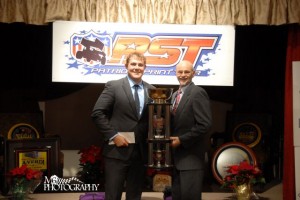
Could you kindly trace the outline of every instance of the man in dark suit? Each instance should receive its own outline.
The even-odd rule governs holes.
[[[212,120],[209,96],[204,89],[194,84],[191,79],[195,76],[195,71],[191,62],[184,60],[179,63],[176,67],[176,76],[180,85],[178,91],[174,92],[172,99],[173,105],[172,112],[173,114],[171,126],[172,129],[171,136],[172,157],[174,162],[174,167],[172,183],[172,200],[201,200],[204,175],[205,159],[205,137],[211,126]]]
[[[126,186],[126,200],[140,200],[145,176],[145,168],[147,160],[147,150],[148,116],[148,110],[146,105],[149,101],[146,92],[148,88],[155,88],[141,79],[143,75],[146,67],[146,58],[141,54],[136,52],[131,54],[127,57],[125,66],[127,70],[127,76],[118,80],[107,82],[103,91],[99,97],[95,105],[91,116],[99,130],[99,133],[104,135],[103,153],[105,168],[104,167],[105,179],[105,200],[120,200],[123,192],[123,187]],[[134,95],[137,88],[137,93],[138,97]]]

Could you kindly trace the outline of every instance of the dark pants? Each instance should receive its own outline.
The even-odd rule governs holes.
[[[204,170],[182,170],[182,171],[174,169],[173,175],[172,194],[172,200],[201,200],[202,198],[202,189],[204,173]]]
[[[129,161],[124,161],[116,159],[109,158],[105,158],[105,200],[121,200],[123,190],[125,185],[126,200],[140,200],[141,198],[145,175],[145,166],[142,160],[138,151],[134,151]]]

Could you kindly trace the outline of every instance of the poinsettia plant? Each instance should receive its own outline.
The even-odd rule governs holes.
[[[243,161],[238,164],[239,165],[232,165],[227,167],[229,168],[225,171],[228,173],[223,179],[222,189],[223,188],[229,188],[233,189],[237,187],[238,186],[245,184],[250,184],[254,185],[258,183],[265,183],[265,179],[262,172],[257,166],[249,164],[249,162],[247,161]]]
[[[103,165],[102,154],[102,150],[99,146],[93,145],[90,146],[82,149],[77,153],[80,154],[80,160],[79,158],[80,164],[80,170],[77,175],[80,180],[86,183],[99,183],[102,181],[103,177]]]
[[[17,193],[33,193],[34,191],[40,183],[42,179],[43,172],[39,170],[36,170],[32,169],[26,165],[22,165],[21,167],[17,167],[10,170],[9,172],[10,178],[11,190],[12,194]]]
[[[17,167],[10,170],[10,174],[13,179],[21,179],[19,180],[29,181],[35,179],[35,180],[40,179],[42,178],[42,174],[44,174],[39,170],[34,170],[30,168],[26,165],[22,165],[21,167]]]

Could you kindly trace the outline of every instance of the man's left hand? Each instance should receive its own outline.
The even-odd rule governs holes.
[[[180,144],[181,143],[179,137],[170,137],[171,141],[171,144],[169,144],[173,147],[178,147]]]

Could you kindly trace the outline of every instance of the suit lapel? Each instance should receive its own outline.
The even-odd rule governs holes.
[[[177,97],[178,90],[172,94],[171,102],[173,106],[175,99],[176,95]]]
[[[188,100],[191,93],[192,88],[194,85],[192,82],[185,90],[183,96],[182,96],[179,104],[177,108],[176,113],[182,113],[180,112],[184,109],[186,102],[187,104],[187,100]]]
[[[132,113],[137,113],[135,105],[135,103],[132,93],[129,82],[127,78],[127,77],[123,79],[123,82],[122,87],[124,91],[129,102],[130,106],[132,110]],[[137,117],[137,114],[136,115]]]
[[[148,95],[148,91],[147,91],[149,87],[149,85],[143,81],[144,93],[144,104],[143,109],[141,115],[144,113],[145,109],[148,109],[147,104],[149,101]]]

